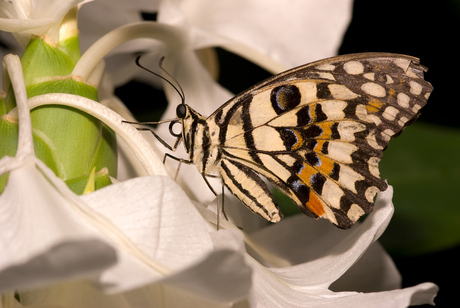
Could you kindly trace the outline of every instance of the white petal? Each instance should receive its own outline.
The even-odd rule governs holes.
[[[93,43],[103,35],[116,28],[128,23],[142,21],[140,12],[155,12],[158,8],[158,2],[160,1],[154,0],[150,1],[140,0],[127,1],[123,0],[98,0],[84,5],[79,11],[79,28],[81,36],[81,46],[82,50],[85,50]],[[100,16],[104,16],[104,18],[100,18]],[[125,47],[129,47],[130,43]]]
[[[431,283],[425,283],[414,287],[383,292],[371,293],[343,292],[335,293],[319,286],[316,288],[303,288],[280,281],[278,277],[274,275],[268,270],[253,260],[247,258],[247,261],[252,267],[254,271],[253,278],[253,286],[249,300],[251,307],[351,307],[407,307],[410,305],[416,305],[432,303],[433,299],[438,291],[438,287]]]
[[[85,222],[80,219],[69,204],[70,200],[56,190],[37,169],[32,158],[21,167],[10,172],[8,182],[4,192],[0,197],[0,223],[1,227],[0,248],[2,252],[0,256],[0,290],[9,290],[37,286],[60,280],[92,275],[98,273],[115,262],[116,258],[114,250],[95,235]]]
[[[201,297],[214,301],[223,302],[227,302],[240,300],[248,294],[251,283],[251,270],[244,262],[244,258],[239,254],[229,250],[219,250],[214,252],[210,255],[197,266],[169,277],[164,280],[165,283],[175,286]]]
[[[360,259],[343,275],[331,285],[330,289],[336,292],[341,291],[377,292],[397,289],[401,287],[402,278],[392,259],[386,252],[379,242],[376,242],[371,245]]]
[[[315,288],[319,286],[327,287],[344,273],[361,257],[366,250],[381,234],[388,224],[394,210],[391,202],[392,192],[391,185],[386,191],[378,195],[373,212],[366,218],[362,224],[355,225],[351,230],[345,231],[335,228],[325,221],[312,221],[308,224],[305,217],[292,217],[257,234],[253,238],[266,247],[270,251],[276,255],[298,265],[288,268],[273,268],[272,271],[287,283],[298,286]],[[286,242],[286,238],[291,239]]]
[[[21,45],[25,47],[32,34],[38,36],[45,35],[57,43],[59,36],[59,25],[65,15],[75,6],[84,0],[43,0],[41,1],[33,1],[30,8],[25,8],[22,3],[7,1],[1,2],[0,11],[0,29],[4,31],[12,32]]]
[[[207,224],[181,189],[174,181],[166,177],[156,176],[138,178],[107,187],[82,197],[93,209],[107,217],[129,237],[131,241],[149,257],[177,272],[168,277],[155,276],[151,269],[142,269],[143,265],[123,252],[119,253],[119,261],[115,266],[101,274],[98,285],[110,293],[123,291],[154,282],[160,282],[183,289],[210,300],[222,302],[237,300],[246,295],[250,281],[250,270],[243,262],[242,255],[233,251],[213,251],[213,244],[208,232]],[[235,284],[230,292],[227,286]]]
[[[186,266],[212,251],[213,247],[212,241],[207,230],[207,224],[180,187],[171,178],[160,176],[137,178],[106,187],[81,197],[92,209],[102,214],[110,220],[139,248],[147,255],[172,269],[177,270]]]
[[[254,49],[286,67],[291,67],[322,58],[335,55],[351,17],[352,1],[340,1],[328,0],[318,1],[310,0],[285,2],[281,0],[267,2],[267,1],[250,0],[243,3],[237,1],[227,0],[220,1],[206,0],[187,1],[178,0],[174,1],[164,1],[160,7],[159,21],[180,26],[192,27],[192,36],[191,40],[194,48],[237,43]],[[258,61],[255,57],[252,61]]]

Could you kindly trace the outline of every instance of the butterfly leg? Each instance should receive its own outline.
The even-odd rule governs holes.
[[[182,163],[188,164],[192,164],[194,163],[190,160],[187,160],[173,156],[173,155],[166,153],[165,154],[163,159],[163,163],[164,165],[167,157],[168,157],[173,159],[179,162],[179,164],[174,177],[174,180],[176,180]]]
[[[154,129],[149,127],[137,127],[136,129],[140,131],[150,131],[159,142],[165,147],[171,151],[175,151],[182,140],[182,135],[173,135],[177,137],[176,140],[172,146],[162,139],[159,135],[155,133]],[[124,123],[136,125],[155,124],[167,123],[168,122],[175,123],[174,120],[164,120],[166,121],[154,122],[139,122],[121,121]]]
[[[207,179],[206,177],[210,177],[219,178],[221,177],[214,175],[210,175],[202,174],[202,176],[204,180],[208,187],[216,197],[217,199],[217,219],[216,223],[217,227],[217,230],[219,230],[220,222],[220,214],[221,212],[224,216],[226,220],[228,220],[227,216],[224,210],[224,187],[222,183],[222,206],[219,207],[219,197],[218,195]],[[219,210],[220,207],[220,212]]]

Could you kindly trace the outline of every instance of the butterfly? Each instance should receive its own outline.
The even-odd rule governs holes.
[[[361,53],[334,57],[307,64],[281,73],[257,84],[226,102],[208,117],[203,116],[182,101],[176,108],[177,119],[171,121],[170,132],[177,139],[171,147],[154,134],[169,150],[175,150],[182,140],[190,159],[175,159],[195,165],[213,192],[217,195],[206,180],[206,176],[218,176],[229,191],[253,212],[274,223],[278,222],[284,217],[262,176],[286,194],[308,216],[327,219],[339,228],[348,229],[363,215],[372,211],[374,196],[387,188],[387,183],[380,178],[378,165],[390,140],[400,134],[404,128],[416,119],[433,89],[430,83],[424,80],[423,74],[426,70],[416,58],[404,55],[385,53]],[[181,133],[173,133],[172,126],[177,123],[181,123]]]

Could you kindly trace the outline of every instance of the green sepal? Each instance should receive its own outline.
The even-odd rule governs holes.
[[[104,168],[108,169],[109,174],[113,177],[117,177],[118,166],[117,149],[116,134],[108,127],[102,123],[102,127],[100,139],[97,148],[95,152],[94,159],[91,166],[97,170],[100,170]]]
[[[51,42],[46,41],[43,39],[36,37],[30,40],[21,59],[24,72],[24,78],[26,87],[36,83],[40,83],[43,77],[67,76],[71,73],[75,65],[75,63],[70,56],[65,53],[64,50],[59,48]]]
[[[81,195],[87,186],[89,181],[91,177],[91,173],[86,174],[86,175],[75,178],[65,181],[68,187],[76,194]],[[108,170],[104,168],[94,174],[94,183],[95,191],[99,189],[112,184],[112,182]]]
[[[10,121],[7,116],[3,116],[0,120],[0,138],[1,142],[0,151],[0,157],[8,156],[12,157],[16,156],[18,144],[18,126],[17,122]],[[59,169],[59,165],[56,164],[56,158],[54,154],[55,153],[49,146],[50,142],[45,135],[33,129],[32,134],[35,154],[52,170],[57,174],[64,172]],[[8,174],[0,176],[0,194],[4,189],[8,178]]]
[[[93,86],[87,84],[76,80],[70,77],[54,77],[53,79],[43,82],[31,85],[26,88],[29,99],[30,98],[38,95],[52,93],[61,93],[74,94],[91,99],[97,101],[98,99],[97,93],[97,89]]]
[[[109,163],[108,167],[112,176],[116,176],[116,138],[114,133],[110,129],[95,118],[81,111],[65,106],[43,106],[35,109],[31,112],[32,124],[35,130],[40,131],[52,141],[51,147],[55,149],[56,157],[59,164],[63,166],[64,173],[56,174],[64,180],[78,177],[89,173],[94,166],[100,169],[100,161],[105,158],[104,167]],[[96,158],[101,151],[103,149],[104,158]],[[112,153],[114,157],[110,158],[108,162],[106,153]],[[112,150],[107,150],[108,146]]]
[[[68,55],[71,60],[75,63],[80,59],[81,55],[80,48],[80,44],[78,35],[60,41],[58,45],[58,48],[66,54]]]
[[[4,116],[2,115],[6,114],[6,103],[5,96],[1,95],[0,96],[0,116]]]

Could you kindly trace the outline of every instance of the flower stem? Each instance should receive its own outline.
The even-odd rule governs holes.
[[[4,65],[6,68],[9,75],[16,100],[19,120],[18,147],[16,156],[19,157],[34,155],[34,151],[30,113],[27,103],[27,95],[21,62],[18,56],[10,54],[4,57]]]

